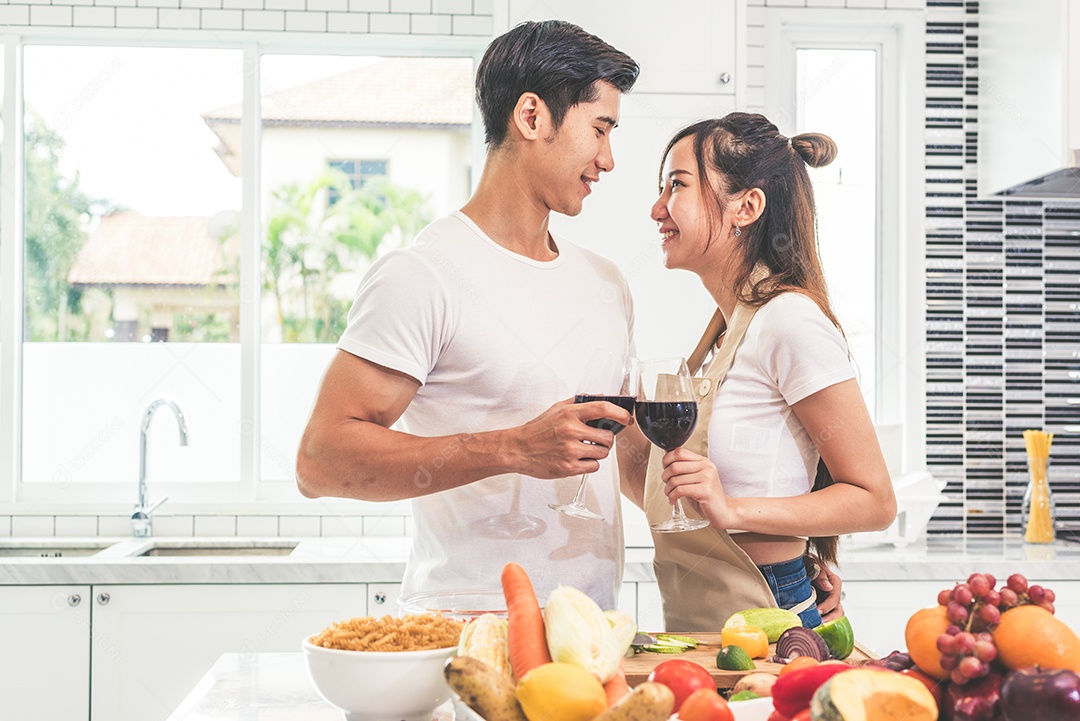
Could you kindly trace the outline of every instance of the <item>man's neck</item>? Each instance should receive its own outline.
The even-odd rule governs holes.
[[[523,164],[515,162],[504,154],[489,154],[476,191],[460,210],[495,242],[517,254],[541,261],[553,260],[559,254],[549,237],[548,228],[550,211],[536,196],[521,171]]]

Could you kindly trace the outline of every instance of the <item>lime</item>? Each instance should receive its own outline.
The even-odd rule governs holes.
[[[716,661],[718,669],[734,671],[751,671],[756,669],[755,663],[746,651],[739,646],[729,645],[724,647],[718,652]]]
[[[852,627],[848,618],[844,616],[812,629],[819,634],[825,642],[831,655],[837,659],[845,659],[854,651],[854,635]]]
[[[728,699],[729,702],[735,702],[760,698],[762,697],[758,694],[749,690],[743,690],[731,695]]]

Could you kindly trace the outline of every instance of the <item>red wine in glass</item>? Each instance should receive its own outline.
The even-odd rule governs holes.
[[[653,443],[668,452],[681,446],[690,438],[697,421],[697,401],[643,401],[637,403],[636,414],[642,433]]]
[[[630,413],[635,411],[636,398],[632,396],[577,394],[574,399],[574,403],[585,403],[599,401],[606,401],[618,406]],[[585,422],[592,427],[610,431],[615,434],[619,433],[625,426],[611,419],[603,418]]]

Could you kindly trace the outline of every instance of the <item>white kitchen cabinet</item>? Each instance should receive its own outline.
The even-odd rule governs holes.
[[[90,586],[0,586],[0,689],[0,719],[86,719],[90,696],[91,619]]]
[[[851,622],[856,638],[860,643],[883,656],[894,650],[902,650],[906,647],[904,633],[907,620],[917,609],[936,604],[937,593],[942,589],[951,587],[951,583],[936,581],[855,581],[843,580],[843,607]]]
[[[142,721],[167,718],[222,653],[296,652],[302,639],[338,619],[366,615],[367,584],[172,585],[139,585],[93,586],[93,598],[82,601],[93,605],[94,651],[91,664],[92,693],[90,697],[91,721]],[[77,717],[69,714],[47,716],[56,719]],[[85,719],[86,698],[81,700]]]
[[[557,18],[575,23],[632,56],[640,65],[642,71],[634,92],[653,93],[735,94],[737,27],[735,0],[681,0],[660,5],[653,0],[623,0],[617,4],[576,0],[548,0],[540,4],[532,0],[509,0],[509,20],[511,26],[523,21]],[[649,30],[643,32],[643,22]]]

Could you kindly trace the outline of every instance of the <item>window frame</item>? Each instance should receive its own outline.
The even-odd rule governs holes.
[[[118,507],[129,508],[135,497],[136,477],[115,482],[75,484],[23,482],[22,469],[23,253],[23,223],[25,199],[24,154],[23,49],[31,45],[146,47],[241,50],[244,72],[241,125],[243,181],[240,240],[240,287],[255,289],[240,295],[241,423],[252,431],[242,435],[239,479],[224,483],[154,483],[153,497],[170,496],[170,512],[199,512],[211,504],[216,512],[236,512],[256,506],[263,510],[296,512],[301,503],[293,482],[260,479],[260,435],[261,349],[260,306],[262,294],[260,272],[263,224],[259,199],[261,191],[260,59],[264,55],[389,56],[470,57],[477,66],[489,39],[485,37],[344,36],[313,39],[282,34],[246,32],[216,33],[212,39],[202,33],[178,31],[130,32],[114,29],[53,29],[23,28],[3,35],[3,139],[0,148],[0,238],[18,240],[0,243],[0,506],[22,511],[29,507],[44,514],[67,511],[114,512]],[[482,168],[485,147],[478,110],[474,107],[470,146],[473,163]],[[354,501],[324,498],[316,505],[304,504],[306,512],[325,513],[347,507],[355,513]],[[384,504],[387,512],[401,513],[400,504]]]
[[[877,53],[878,97],[877,219],[875,284],[877,297],[875,355],[877,425],[884,447],[898,443],[899,449],[885,448],[893,476],[925,467],[925,238],[923,227],[925,212],[924,152],[925,136],[925,21],[920,10],[842,10],[770,8],[766,9],[765,112],[789,136],[795,129],[795,50],[809,48],[870,49]]]

